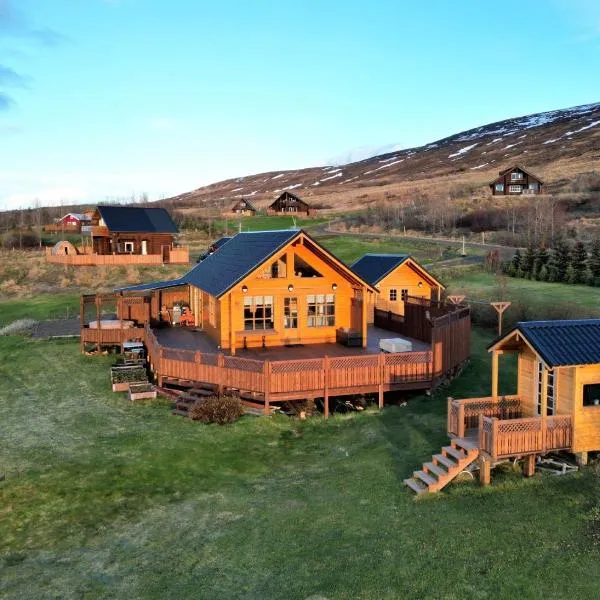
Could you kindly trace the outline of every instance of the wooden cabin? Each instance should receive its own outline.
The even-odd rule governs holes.
[[[310,208],[309,204],[298,196],[288,191],[284,191],[268,208],[267,212],[272,215],[279,214],[291,214],[301,216],[308,216],[310,213]]]
[[[235,349],[336,342],[336,330],[341,329],[356,332],[362,345],[366,346],[367,326],[366,303],[358,302],[376,290],[301,230],[239,232],[180,279],[124,288],[124,292],[145,292],[152,295],[153,319],[160,319],[159,310],[172,310],[173,304],[186,303],[195,317],[195,323],[222,349],[235,353]]]
[[[512,195],[535,194],[542,194],[543,181],[526,169],[519,165],[515,165],[511,167],[499,172],[499,176],[489,184],[493,195]]]
[[[445,287],[410,256],[397,254],[379,254],[369,253],[360,258],[352,265],[352,269],[377,290],[377,294],[368,296],[368,322],[372,323],[374,319],[374,309],[389,311],[396,314],[404,315],[405,300],[409,297],[430,299],[438,302]]]
[[[243,216],[253,216],[256,214],[257,210],[253,204],[247,199],[242,198],[234,203],[229,212],[236,215]]]
[[[600,319],[521,322],[489,347],[492,357],[491,398],[448,399],[448,432],[452,443],[404,482],[418,493],[437,491],[477,458],[480,462],[480,476],[483,483],[489,483],[491,469],[499,462],[507,459],[524,458],[524,475],[534,475],[536,457],[551,452],[565,451],[574,454],[580,464],[586,464],[589,452],[600,451]],[[498,377],[501,358],[508,354],[517,355],[518,371],[515,395],[499,396]]]
[[[99,205],[93,214],[90,223],[81,231],[89,236],[89,244],[85,243],[80,247],[69,247],[59,243],[53,249],[47,248],[47,258],[49,262],[60,262],[77,265],[90,265],[109,264],[113,265],[136,264],[189,264],[189,253],[187,248],[179,246],[176,241],[178,229],[165,208],[127,206]]]

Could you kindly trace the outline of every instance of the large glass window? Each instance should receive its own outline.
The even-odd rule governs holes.
[[[317,294],[317,295],[307,295],[307,325],[310,327],[323,327],[335,325],[335,294]]]
[[[298,326],[298,303],[296,297],[288,297],[284,299],[284,328],[289,329],[296,329]]]
[[[514,193],[519,193],[523,190],[522,189],[521,185],[510,185],[509,188],[509,192]]]
[[[248,296],[244,298],[244,330],[250,331],[255,330],[274,329],[273,318],[273,296]]]
[[[594,383],[590,384],[585,384],[583,387],[583,406],[600,406],[600,383]]]

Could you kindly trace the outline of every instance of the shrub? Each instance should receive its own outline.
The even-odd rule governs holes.
[[[20,233],[17,231],[12,231],[4,235],[2,239],[2,246],[7,249],[28,248],[34,248],[39,246],[39,237],[37,233],[33,231],[24,231]]]
[[[228,424],[237,421],[243,414],[243,408],[240,399],[232,396],[211,396],[198,402],[190,408],[189,415],[192,420],[198,420],[207,423],[216,423],[220,425]]]

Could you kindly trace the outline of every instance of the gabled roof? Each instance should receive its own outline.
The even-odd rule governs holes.
[[[287,190],[285,190],[270,204],[269,208],[273,206],[275,204],[281,199],[285,197],[286,195],[295,199],[297,202],[302,203],[308,206],[308,203],[297,195]]]
[[[443,287],[441,283],[434,278],[428,271],[408,255],[402,254],[387,254],[367,253],[353,264],[351,268],[356,273],[363,279],[374,286],[397,268],[408,261],[422,273],[424,277]]]
[[[557,320],[520,322],[506,334],[490,345],[489,349],[493,350],[519,333],[550,368],[564,366],[600,364],[600,319],[584,319],[582,320]]]
[[[67,213],[67,214],[60,218],[60,220],[64,220],[66,218],[70,216],[76,219],[81,221],[84,220],[90,220],[90,218],[86,215],[82,213]]]
[[[97,209],[109,230],[115,232],[119,232],[162,233],[178,233],[177,228],[169,214],[164,208],[150,207],[116,206],[108,205],[99,205]]]
[[[190,271],[178,279],[173,280],[120,288],[120,291],[141,291],[171,287],[186,284],[194,285],[213,296],[220,297],[294,240],[302,235],[312,244],[316,246],[319,252],[330,257],[338,266],[338,270],[348,277],[367,285],[371,291],[375,291],[370,284],[342,263],[301,230],[283,230],[248,232],[239,233],[222,245],[218,251],[210,254]]]
[[[540,184],[544,183],[540,177],[518,164],[513,164],[511,167],[504,169],[499,172],[499,176],[495,179],[489,184],[490,186],[495,184],[499,180],[503,178],[505,174],[509,172],[517,169],[523,172],[537,180]]]
[[[237,207],[238,207],[241,202],[244,202],[247,207],[252,210],[256,212],[257,211],[256,207],[252,204],[252,202],[245,198],[241,198],[233,204],[232,209],[233,210]]]
[[[406,261],[409,257],[408,255],[392,254],[383,254],[367,253],[355,262],[351,267],[354,272],[372,285],[376,285],[380,281],[387,275]]]

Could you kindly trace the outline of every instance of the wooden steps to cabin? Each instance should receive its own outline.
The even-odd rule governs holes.
[[[210,397],[215,395],[215,391],[211,388],[195,387],[178,393],[174,400],[175,405],[172,411],[172,415],[183,416],[189,416],[189,411],[191,407],[204,398]]]
[[[467,440],[459,438],[453,438],[448,446],[443,447],[440,454],[433,454],[432,460],[424,463],[422,469],[413,473],[413,477],[404,480],[404,484],[419,495],[436,492],[444,487],[478,458],[479,450],[476,445]]]

